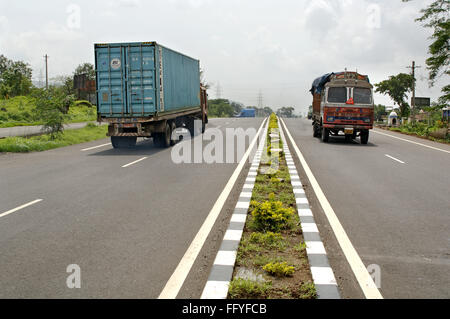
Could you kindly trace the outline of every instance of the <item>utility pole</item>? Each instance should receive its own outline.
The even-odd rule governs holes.
[[[46,78],[46,88],[48,91],[48,58],[49,58],[47,54],[44,56],[45,62]]]
[[[415,123],[415,95],[416,87],[415,70],[416,68],[420,68],[422,66],[416,66],[416,65],[414,60],[412,63],[412,66],[406,67],[412,69],[413,83],[412,98],[411,109],[412,119],[412,123]]]

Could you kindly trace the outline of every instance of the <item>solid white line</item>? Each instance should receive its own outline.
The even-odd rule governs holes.
[[[284,129],[287,134],[312,186],[315,193],[323,209],[343,252],[346,257],[357,280],[366,298],[373,299],[381,299],[383,298],[372,278],[361,259],[356,250],[352,244],[339,220],[317,181],[305,159],[294,140],[283,120],[280,119],[283,124]]]
[[[400,163],[404,164],[406,163],[398,159],[387,154],[385,154],[385,156],[394,160]]]
[[[159,296],[158,299],[175,299],[179,292],[205,242],[220,213],[225,202],[231,192],[255,145],[266,121],[264,120],[252,142],[229,180],[227,184],[209,213],[194,239],[187,250]]]
[[[35,204],[42,201],[42,199],[38,199],[23,205],[10,210],[1,214],[0,213],[0,218],[8,215],[18,211],[27,207]]]
[[[82,152],[87,151],[94,149],[100,148],[106,146],[111,145],[111,143],[108,143],[104,144],[88,148],[83,149],[81,150]]]
[[[411,143],[425,147],[439,151],[443,152],[450,153],[450,151],[449,151],[431,146],[413,141],[406,139],[398,137],[388,134],[379,132],[375,130],[372,130],[374,133],[391,137],[397,139],[407,142]]]
[[[144,160],[148,158],[146,157],[144,157],[140,159],[130,163],[123,166],[121,167],[124,168],[125,168],[135,164]]]

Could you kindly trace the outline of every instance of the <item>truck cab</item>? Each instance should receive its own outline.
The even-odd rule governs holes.
[[[349,141],[359,136],[362,144],[367,144],[369,137],[369,130],[373,128],[374,112],[373,87],[370,83],[368,77],[354,72],[341,72],[328,74],[315,80],[311,92],[313,95],[313,133],[314,137],[321,137],[324,142],[328,142],[330,134],[331,136],[345,135],[346,140]]]

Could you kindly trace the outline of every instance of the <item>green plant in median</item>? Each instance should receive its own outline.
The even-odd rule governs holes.
[[[250,237],[249,241],[252,243],[262,245],[263,247],[270,248],[274,248],[283,249],[287,245],[286,244],[283,237],[280,233],[269,232],[265,233],[255,232],[250,235]]]
[[[250,280],[243,279],[239,277],[238,279],[234,279],[230,282],[229,289],[228,293],[230,298],[235,299],[242,299],[261,298],[265,298],[267,294],[271,287],[271,282],[263,282],[263,283]]]
[[[317,297],[317,292],[314,284],[309,282],[305,283],[301,283],[303,284],[291,293],[294,298],[301,299],[316,299]]]
[[[272,192],[269,197],[269,201],[259,203],[252,200],[251,205],[254,208],[252,212],[253,220],[253,224],[257,231],[269,231],[278,232],[288,227],[290,219],[294,214],[294,210],[291,208],[284,208],[282,202],[275,200],[275,196]]]
[[[287,262],[278,262],[274,263],[270,263],[266,264],[263,268],[266,272],[273,276],[282,277],[288,277],[293,275],[295,271],[295,267],[291,266],[288,265]]]

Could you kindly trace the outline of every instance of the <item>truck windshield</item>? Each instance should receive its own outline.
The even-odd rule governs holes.
[[[347,88],[345,87],[330,87],[328,91],[328,102],[335,103],[346,103],[347,99]]]
[[[371,104],[372,102],[372,93],[370,89],[364,88],[354,88],[353,93],[354,103],[357,104]]]

